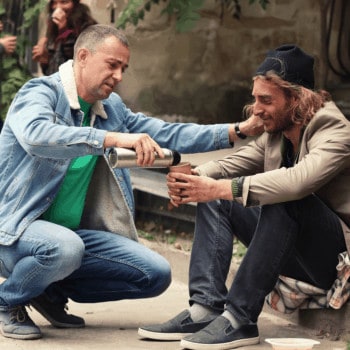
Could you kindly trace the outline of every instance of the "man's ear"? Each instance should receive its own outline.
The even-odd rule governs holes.
[[[88,57],[90,53],[87,49],[83,48],[79,49],[76,56],[77,56],[77,60],[80,65],[85,65],[87,58]]]

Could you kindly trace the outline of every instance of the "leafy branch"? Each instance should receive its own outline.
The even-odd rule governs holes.
[[[176,29],[180,32],[185,32],[190,30],[194,27],[196,23],[200,18],[199,10],[204,5],[204,0],[193,0],[189,1],[179,0],[170,0],[167,5],[163,12],[163,13],[167,13],[170,15],[175,14],[177,19],[176,24]]]
[[[14,20],[5,16],[11,12],[9,8],[5,8],[3,4],[0,4],[0,17],[2,20],[5,18],[11,22],[12,31],[1,33],[1,35],[6,35],[8,34],[17,36],[17,44],[15,53],[9,56],[6,55],[0,59],[0,65],[0,118],[4,119],[11,102],[19,88],[32,77],[32,75],[26,63],[26,54],[29,48],[31,48],[32,44],[28,39],[28,31],[36,22],[40,14],[46,5],[46,0],[42,0],[38,1],[34,0],[25,0],[23,3],[23,17],[19,14]],[[13,6],[17,4],[14,2],[5,2],[6,6]]]
[[[201,18],[200,10],[204,5],[205,0],[161,0],[168,5],[163,9],[162,14],[174,15],[176,18],[176,29],[180,32],[185,32],[193,29],[196,23]],[[117,21],[116,26],[119,28],[125,29],[126,25],[129,23],[137,27],[139,21],[144,19],[145,13],[150,11],[152,6],[160,3],[160,0],[130,0],[127,5],[121,13]],[[240,0],[215,0],[219,2],[220,10],[220,19],[222,20],[226,11],[231,14],[234,19],[239,19],[241,15],[241,11]],[[249,0],[250,5],[256,2],[258,2],[263,9],[266,9],[269,2],[269,0]]]

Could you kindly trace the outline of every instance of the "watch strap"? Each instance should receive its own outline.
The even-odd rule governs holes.
[[[243,134],[240,130],[239,125],[241,123],[237,122],[236,122],[234,126],[234,129],[237,136],[242,139],[246,139],[247,135]]]

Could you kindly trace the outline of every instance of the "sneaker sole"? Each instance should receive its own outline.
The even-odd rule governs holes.
[[[42,338],[42,334],[35,333],[31,334],[25,334],[7,333],[5,332],[1,329],[0,328],[1,333],[4,337],[9,338],[23,340],[33,340]]]
[[[259,337],[255,337],[253,338],[248,338],[237,340],[231,342],[216,344],[207,344],[197,343],[189,341],[182,339],[180,343],[180,347],[192,350],[226,350],[233,349],[239,347],[245,346],[254,345],[258,344],[260,341]]]
[[[178,341],[182,339],[184,337],[188,335],[190,335],[193,333],[170,333],[154,332],[139,328],[138,333],[141,337],[155,340],[172,341]]]
[[[46,319],[51,323],[51,325],[57,328],[83,328],[85,327],[85,323],[79,324],[65,323],[59,322],[53,319],[50,315],[46,313],[44,309],[43,309],[37,304],[33,302],[31,304],[34,308],[37,311]]]

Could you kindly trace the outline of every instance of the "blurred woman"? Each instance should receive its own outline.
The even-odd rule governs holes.
[[[2,57],[5,55],[9,55],[15,52],[17,41],[17,37],[12,35],[7,35],[3,36],[2,33],[4,26],[2,21],[0,21],[0,84],[3,79],[2,69]],[[1,118],[0,119],[0,133],[3,125],[3,122]],[[1,86],[0,85],[0,90],[1,90]]]
[[[76,39],[83,30],[90,25],[98,23],[91,15],[90,9],[87,5],[80,3],[80,0],[50,0],[47,7],[48,17],[46,36],[39,39],[38,43],[33,47],[32,54],[32,58],[40,64],[43,74],[49,75],[57,71],[59,66],[64,62],[73,58],[73,50]]]

